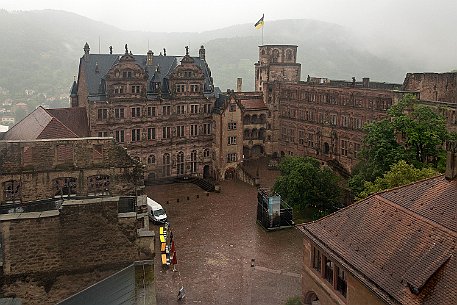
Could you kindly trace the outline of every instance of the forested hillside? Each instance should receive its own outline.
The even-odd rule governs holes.
[[[184,55],[184,47],[189,44],[191,54],[197,55],[200,44],[205,46],[208,61],[212,70],[215,84],[223,90],[235,87],[237,77],[243,77],[243,90],[254,90],[254,64],[258,58],[257,47],[262,43],[260,30],[256,30],[252,24],[237,25],[223,29],[198,33],[162,33],[133,31],[127,31],[71,13],[51,10],[20,12],[9,12],[0,9],[0,44],[2,48],[0,59],[0,100],[6,98],[21,99],[32,103],[42,103],[40,99],[52,97],[67,97],[74,76],[77,72],[79,58],[82,56],[85,42],[89,43],[92,53],[107,53],[111,44],[115,53],[122,53],[126,42],[134,54],[146,54],[148,47],[158,55],[165,47],[168,55]],[[333,24],[309,20],[283,20],[266,22],[264,29],[264,44],[298,44],[298,60],[302,65],[302,80],[308,75],[344,79],[367,77],[376,80],[392,82],[401,82],[407,69],[389,59],[377,57],[366,51],[358,38],[343,27]],[[41,94],[37,100],[24,97],[26,90],[33,90],[35,96]]]

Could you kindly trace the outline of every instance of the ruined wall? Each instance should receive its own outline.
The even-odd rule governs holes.
[[[433,101],[438,101],[457,104],[457,73],[408,73],[405,78],[403,85],[403,89],[409,91],[420,91],[420,100]]]
[[[72,272],[88,270],[102,266],[114,266],[128,264],[139,258],[138,251],[135,240],[131,241],[125,233],[126,228],[134,229],[130,234],[136,235],[136,217],[122,219],[123,225],[119,224],[117,211],[118,197],[113,197],[76,201],[66,201],[59,211],[51,211],[39,213],[31,213],[0,215],[0,228],[2,236],[3,256],[3,271],[5,276],[41,273],[51,274],[55,272]]]
[[[142,185],[142,168],[140,164],[131,158],[123,148],[116,144],[112,139],[102,138],[83,138],[77,139],[40,140],[30,141],[0,141],[0,187],[2,191],[0,195],[0,204],[8,201],[6,190],[8,181],[16,181],[20,188],[17,200],[23,202],[52,198],[57,192],[55,182],[57,178],[74,178],[76,182],[75,191],[76,195],[88,195],[89,189],[89,177],[100,176],[109,176],[109,183],[107,187],[112,195],[120,195],[135,194],[138,185]]]

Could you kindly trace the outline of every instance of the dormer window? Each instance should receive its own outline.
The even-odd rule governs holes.
[[[123,78],[127,78],[129,79],[133,77],[133,72],[131,71],[123,71]]]

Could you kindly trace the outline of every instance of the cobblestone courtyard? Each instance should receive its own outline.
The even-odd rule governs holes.
[[[221,183],[222,193],[206,193],[193,184],[178,184],[149,186],[146,190],[148,196],[161,203],[166,210],[173,230],[178,262],[177,267],[178,272],[162,271],[159,252],[156,256],[156,269],[157,301],[159,305],[177,304],[177,294],[180,286],[185,285],[186,297],[183,303],[190,304],[284,304],[289,297],[301,295],[302,245],[302,235],[294,228],[268,233],[256,224],[256,188],[237,181],[225,181]],[[255,259],[255,267],[251,267],[251,259]],[[158,227],[154,227],[157,233]],[[157,241],[156,249],[159,249]]]

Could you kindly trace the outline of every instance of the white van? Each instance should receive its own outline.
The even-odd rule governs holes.
[[[163,223],[167,222],[167,216],[165,211],[161,205],[155,201],[148,197],[147,198],[147,206],[149,218],[155,223]]]

